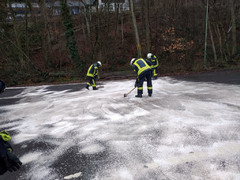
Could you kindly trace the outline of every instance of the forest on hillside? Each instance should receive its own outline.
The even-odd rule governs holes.
[[[54,14],[53,8],[46,5],[50,0],[34,0],[39,6],[33,6],[33,2],[29,0],[20,0],[16,1],[2,0],[0,4],[0,79],[6,82],[9,86],[36,83],[79,80],[84,79],[87,69],[93,62],[101,61],[103,65],[101,69],[101,73],[109,73],[121,71],[130,71],[129,61],[134,57],[141,57],[146,58],[147,53],[151,52],[157,56],[160,64],[159,69],[159,74],[169,74],[227,68],[239,68],[240,64],[240,0],[235,0],[128,0],[129,11],[120,8],[121,4],[113,0],[104,0],[105,4],[100,9],[97,1],[90,5],[84,0],[74,0],[80,3],[80,13],[71,15],[67,0],[60,0],[59,15]],[[12,4],[20,1],[26,5],[21,8],[22,16],[18,16],[16,9]],[[110,10],[110,5],[114,5],[115,11]]]

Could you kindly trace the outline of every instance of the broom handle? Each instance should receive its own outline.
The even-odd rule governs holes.
[[[135,87],[130,91],[125,95],[131,94],[130,93],[137,87]]]

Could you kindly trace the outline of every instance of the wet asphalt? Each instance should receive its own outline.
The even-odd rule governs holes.
[[[59,173],[59,177],[63,179],[60,174],[70,174],[75,172],[80,169],[83,174],[82,178],[77,179],[92,179],[91,175],[98,169],[100,164],[108,159],[109,154],[105,153],[101,153],[96,155],[87,155],[79,154],[76,156],[77,149],[71,148],[60,158],[53,164],[54,169]],[[208,82],[229,84],[240,85],[240,70],[236,70],[232,71],[224,71],[214,72],[198,73],[186,75],[176,76],[171,76],[175,79],[184,81],[203,82]],[[18,103],[22,98],[15,98],[13,97],[24,91],[25,87],[17,87],[13,88],[7,88],[5,92],[0,95],[0,124],[5,123],[1,118],[1,113],[3,112],[1,109],[2,106],[9,106]],[[50,91],[57,91],[70,90],[70,92],[78,91],[83,88],[84,88],[84,84],[80,84],[76,83],[77,84],[70,84],[52,85],[46,88]],[[0,180],[14,180],[21,179],[21,172],[26,172],[29,168],[27,164],[26,166],[22,166],[21,170],[13,173],[6,172],[3,176],[0,176]],[[48,151],[49,148],[50,150],[52,145],[46,143],[38,142],[31,142],[27,148],[36,149],[36,151],[40,149],[46,149],[46,153],[50,153]],[[27,149],[22,148],[21,145],[13,145],[15,153],[20,156],[25,153]],[[81,163],[75,164],[71,168],[67,167],[66,168],[62,168],[65,163],[66,165],[66,166],[71,165],[71,158],[73,163],[76,161],[73,159],[81,159]],[[14,136],[14,131],[9,132]],[[66,158],[69,163],[66,164]],[[8,98],[12,96],[13,98]],[[1,129],[1,124],[0,128]]]

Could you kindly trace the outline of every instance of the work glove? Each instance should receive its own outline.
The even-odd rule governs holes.
[[[18,157],[17,159],[17,156],[10,152],[7,152],[7,155],[9,160],[9,164],[8,171],[13,172],[13,171],[17,171],[21,167],[22,163],[19,159]]]
[[[135,87],[138,87],[139,79],[137,78],[135,83]]]

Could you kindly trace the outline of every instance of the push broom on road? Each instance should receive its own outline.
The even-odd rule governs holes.
[[[127,93],[124,94],[124,97],[126,97],[137,87],[135,87]]]

